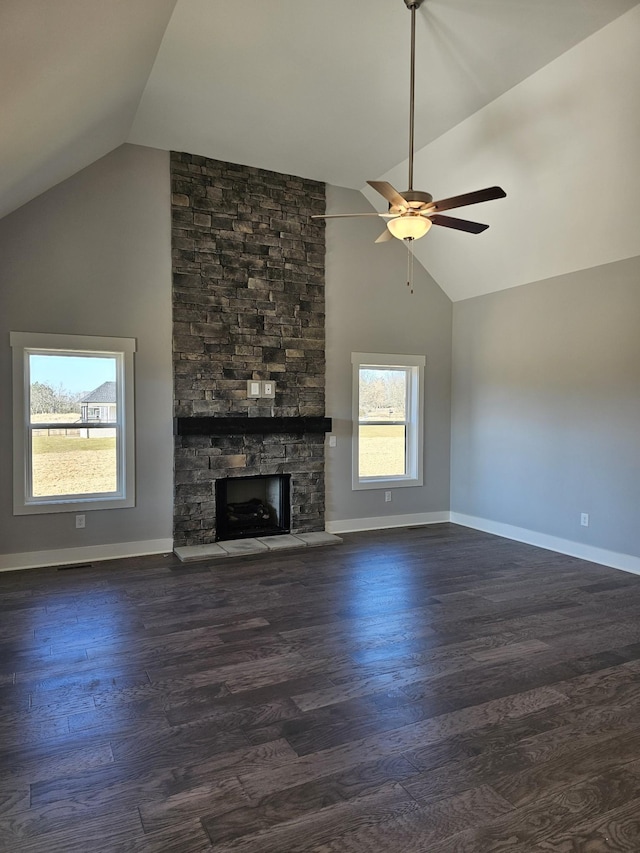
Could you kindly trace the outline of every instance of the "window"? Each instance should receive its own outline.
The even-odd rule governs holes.
[[[363,489],[422,485],[423,409],[423,381],[425,356],[353,353],[353,489]]]
[[[11,332],[13,357],[14,449],[14,515],[45,513],[135,506],[133,375],[134,339]]]

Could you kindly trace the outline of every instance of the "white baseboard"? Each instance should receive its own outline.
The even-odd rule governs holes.
[[[455,524],[472,528],[513,540],[607,566],[635,574],[640,575],[640,558],[632,555],[616,552],[514,526],[454,512],[450,512],[450,521]]]
[[[43,551],[8,554],[0,555],[0,572],[60,565],[67,565],[130,557],[167,553],[171,553],[173,549],[173,539],[158,539],[140,541]]]
[[[632,555],[616,552],[502,523],[454,512],[441,511],[435,512],[327,521],[326,528],[327,532],[336,534],[398,528],[449,522],[563,554],[640,575],[640,558]],[[74,548],[10,554],[0,554],[0,572],[60,565],[68,565],[130,557],[169,553],[173,551],[173,539],[158,539]]]
[[[438,512],[417,513],[411,514],[339,520],[327,522],[325,526],[327,532],[335,534],[395,528],[448,522],[451,516],[447,510]]]

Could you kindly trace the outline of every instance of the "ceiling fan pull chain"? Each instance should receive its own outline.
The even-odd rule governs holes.
[[[414,262],[414,258],[412,248],[413,239],[406,239],[405,241],[407,245],[408,256],[407,257],[407,285],[410,289],[410,293],[413,294],[414,293],[413,284]]]
[[[408,288],[410,287],[411,272],[410,261],[410,254],[409,245],[407,242],[407,281],[406,283]]]
[[[413,282],[414,280],[414,260],[413,243],[412,239],[409,244],[410,264],[411,275],[410,278],[411,285],[410,292],[413,296],[414,292]]]

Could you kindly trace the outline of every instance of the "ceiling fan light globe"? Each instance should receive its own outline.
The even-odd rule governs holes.
[[[418,215],[404,215],[388,221],[387,226],[392,235],[399,239],[418,239],[424,236],[429,230],[432,224],[430,219],[426,217]]]

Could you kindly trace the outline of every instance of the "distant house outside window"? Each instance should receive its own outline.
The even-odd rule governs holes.
[[[353,486],[354,490],[365,489],[423,485],[423,392],[425,357],[413,355],[353,353]]]
[[[102,424],[115,423],[117,419],[117,381],[106,381],[86,395],[80,402],[81,420],[83,424]],[[101,437],[116,436],[116,431],[83,429],[81,434],[85,437]]]
[[[127,507],[135,505],[134,425],[133,392],[133,357],[136,342],[132,339],[13,332],[10,337],[13,354],[14,445],[14,514],[23,514]]]

